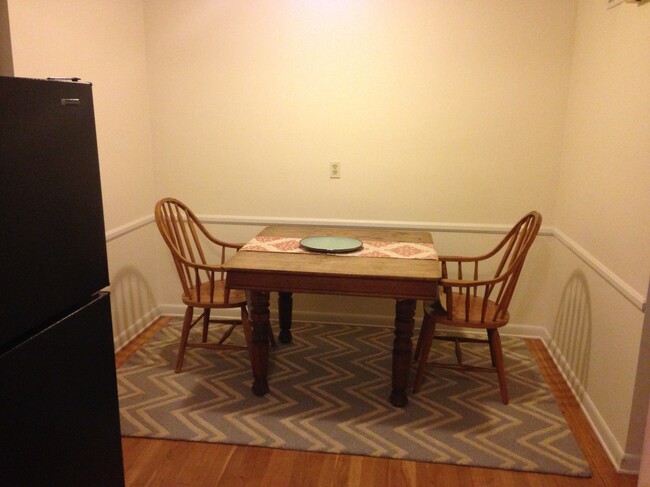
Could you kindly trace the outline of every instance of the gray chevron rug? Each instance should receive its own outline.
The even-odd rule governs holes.
[[[495,374],[465,374],[443,369],[430,369],[420,394],[410,394],[407,408],[390,406],[392,328],[294,323],[292,344],[280,344],[271,351],[269,378],[271,393],[261,398],[251,393],[252,376],[246,353],[240,352],[219,352],[203,349],[188,349],[182,373],[173,372],[180,332],[180,320],[173,320],[118,370],[118,381],[122,435],[129,436],[226,443],[285,449],[353,454],[587,477],[592,473],[555,402],[522,338],[503,337],[510,397],[508,407],[501,403]],[[468,344],[463,348],[465,363],[489,362],[487,346]],[[453,356],[453,343],[436,341],[432,354]]]

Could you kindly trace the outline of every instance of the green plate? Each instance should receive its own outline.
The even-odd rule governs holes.
[[[306,249],[311,251],[329,253],[343,253],[352,252],[361,249],[363,245],[362,241],[352,238],[328,236],[319,236],[315,237],[304,238],[300,241],[300,245]]]

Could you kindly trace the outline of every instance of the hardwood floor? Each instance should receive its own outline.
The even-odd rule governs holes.
[[[636,487],[637,475],[617,475],[579,406],[541,341],[527,338],[526,343],[539,366],[592,469],[593,477],[585,479],[555,475],[526,473],[484,468],[458,466],[347,455],[280,450],[265,448],[151,439],[127,438],[122,439],[126,483],[128,487],[160,486],[189,487],[218,486],[340,487],[347,486],[372,487],[398,487],[451,486],[474,487],[494,486],[503,487]],[[118,367],[168,322],[170,318],[161,318],[116,355],[116,363]]]

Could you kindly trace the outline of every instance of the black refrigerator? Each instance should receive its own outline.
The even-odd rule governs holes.
[[[45,486],[124,486],[124,481],[110,304],[110,295],[102,290],[109,284],[104,223],[91,84],[70,80],[42,80],[0,77],[0,480],[0,486],[18,487]]]

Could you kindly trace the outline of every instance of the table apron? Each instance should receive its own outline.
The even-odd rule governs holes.
[[[401,278],[382,278],[363,276],[340,276],[314,275],[304,276],[293,274],[269,273],[253,273],[231,270],[227,273],[226,284],[232,289],[251,290],[273,292],[283,292],[364,296],[403,299],[434,299],[437,295],[438,280],[421,280]]]

